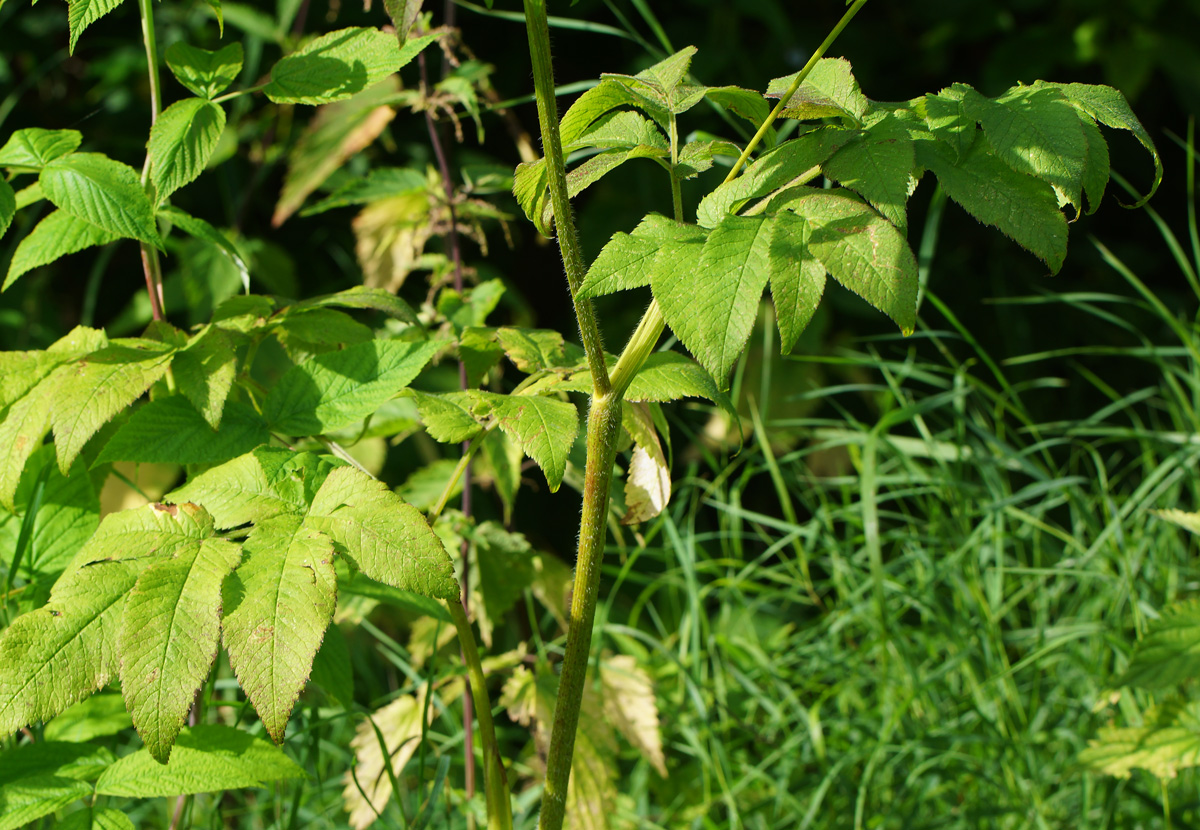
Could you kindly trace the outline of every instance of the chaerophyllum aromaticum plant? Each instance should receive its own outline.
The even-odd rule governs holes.
[[[480,732],[488,827],[511,827],[510,783],[494,734],[488,681],[462,598],[477,592],[481,638],[543,568],[522,536],[445,510],[474,459],[486,463],[507,511],[519,490],[521,457],[533,459],[553,491],[563,482],[581,423],[572,395],[588,397],[578,555],[569,609],[561,601],[566,574],[543,580],[546,607],[560,615],[568,636],[558,675],[544,659],[533,672],[504,659],[491,667],[507,677],[500,700],[513,719],[532,728],[546,767],[540,823],[557,830],[571,810],[606,822],[617,782],[606,759],[615,728],[665,771],[657,729],[640,729],[588,689],[591,639],[618,447],[629,438],[626,521],[646,521],[661,511],[671,488],[657,404],[694,395],[730,408],[724,389],[769,286],[784,352],[790,351],[813,316],[830,276],[910,332],[916,325],[919,277],[907,233],[906,202],[926,173],[950,199],[1058,271],[1066,254],[1068,216],[1097,209],[1110,174],[1102,126],[1133,132],[1162,170],[1155,147],[1119,92],[1103,86],[1038,82],[989,98],[960,83],[901,103],[866,98],[846,61],[824,53],[867,0],[857,0],[801,71],[755,90],[701,84],[688,73],[695,49],[687,48],[635,75],[606,75],[558,117],[544,0],[524,2],[544,157],[520,164],[512,180],[517,202],[537,228],[559,242],[581,346],[554,331],[486,325],[504,287],[497,281],[463,287],[458,249],[432,269],[459,279],[418,312],[394,294],[424,255],[416,240],[435,222],[424,193],[445,187],[450,227],[504,216],[482,203],[456,202],[444,157],[435,176],[384,168],[343,185],[307,213],[360,204],[368,285],[299,301],[246,293],[226,300],[190,330],[171,325],[160,260],[172,233],[214,246],[244,280],[253,274],[231,236],[169,203],[171,195],[201,176],[225,128],[227,102],[254,92],[277,104],[335,107],[316,119],[274,216],[281,223],[320,185],[311,169],[335,170],[354,141],[320,141],[346,117],[365,125],[382,108],[423,103],[392,76],[438,38],[414,2],[386,4],[396,30],[342,29],[309,41],[277,62],[262,85],[229,92],[244,58],[237,42],[211,52],[178,43],[164,54],[169,71],[193,94],[163,109],[152,8],[139,0],[153,101],[143,171],[83,148],[84,135],[73,130],[20,129],[0,149],[0,230],[7,230],[17,212],[48,201],[52,209],[18,245],[4,285],[61,256],[123,238],[139,244],[153,320],[140,337],[115,338],[82,326],[42,351],[0,353],[0,504],[13,546],[6,578],[6,610],[19,610],[0,638],[0,733],[7,735],[52,717],[115,682],[146,749],[118,760],[95,749],[61,750],[50,740],[15,748],[55,782],[17,817],[29,821],[83,797],[176,795],[251,785],[304,773],[269,743],[226,726],[193,722],[220,646],[269,738],[281,742],[342,595],[385,597],[448,624],[458,635]],[[569,200],[606,174],[635,158],[661,167],[673,215],[648,214],[585,263]],[[343,447],[364,435],[401,435],[404,412],[415,412],[430,438],[465,448],[420,510],[371,474]],[[349,772],[345,796],[356,828],[373,822],[412,751],[405,736],[421,735],[431,688],[370,720],[355,741],[367,781]],[[114,461],[181,463],[188,478],[159,502],[106,516],[48,509],[93,495]],[[648,285],[654,299],[619,356],[604,352],[591,298]],[[751,140],[685,139],[681,121],[702,101],[750,124]],[[618,658],[601,664],[601,685],[620,686],[653,703],[643,676]],[[460,388],[446,392],[412,385],[442,357],[460,361]],[[686,216],[680,183],[719,165],[729,172]],[[266,385],[250,371],[268,342],[286,352],[292,367]],[[486,554],[465,569],[477,579],[465,594],[453,562],[464,537]],[[71,5],[71,42],[110,6]],[[691,355],[654,349],[668,326]],[[374,331],[346,311],[373,310],[389,319]],[[504,360],[525,377],[499,385]],[[590,154],[568,171],[564,156]]]

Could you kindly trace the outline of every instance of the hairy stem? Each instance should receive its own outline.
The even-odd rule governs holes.
[[[458,635],[469,676],[470,695],[475,705],[484,754],[483,767],[488,830],[511,830],[512,824],[511,805],[505,772],[495,737],[490,699],[487,692],[486,682],[474,636],[461,602],[446,602]]]
[[[596,396],[609,392],[608,374],[599,331],[591,302],[577,298],[577,292],[587,270],[579,243],[572,209],[569,201],[565,167],[561,143],[545,0],[525,0],[526,23],[533,67],[536,99],[558,241],[583,345],[591,372]]]
[[[138,0],[138,5],[148,66],[148,74],[151,103],[151,127],[155,124],[161,111],[161,87],[158,64],[157,45],[151,0]],[[145,242],[140,242],[140,251],[153,319],[160,320],[164,318],[161,267],[156,249]],[[151,159],[147,154],[142,173],[142,185],[148,187]]]
[[[565,814],[566,796],[589,656],[607,526],[609,492],[619,430],[622,395],[655,346],[666,324],[657,301],[652,301],[609,377],[604,370],[604,358],[591,305],[576,300],[576,313],[595,386],[588,422],[586,471],[579,544],[569,626],[547,762],[547,772],[539,824],[540,830],[561,830]],[[567,193],[550,57],[549,32],[543,0],[524,0],[541,131],[560,246],[573,297],[585,273]],[[833,41],[868,0],[856,0],[799,73],[750,141],[725,179],[735,178],[790,99]],[[681,219],[682,207],[672,170],[672,196],[677,219]],[[672,161],[677,159],[677,128],[672,118]]]
[[[609,496],[621,420],[621,396],[610,394],[593,397],[589,414],[587,432],[587,458],[578,550],[566,647],[559,685],[547,762],[547,770],[539,823],[540,830],[560,830],[565,816],[566,797],[583,692],[589,659],[594,616],[598,598],[601,569],[606,537]]]

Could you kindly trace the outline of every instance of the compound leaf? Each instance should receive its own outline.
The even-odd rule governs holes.
[[[812,226],[809,238],[809,250],[837,281],[889,316],[907,335],[915,328],[918,279],[915,258],[903,235],[891,224],[846,191],[799,188],[797,196],[780,205],[793,211]]]
[[[895,116],[887,115],[869,127],[861,140],[850,143],[833,154],[822,166],[824,174],[861,195],[887,219],[902,230],[906,227],[906,203],[916,185],[916,161],[912,142],[904,125]]]
[[[650,214],[629,234],[617,232],[601,251],[589,269],[579,289],[578,296],[584,298],[600,296],[618,291],[649,285],[652,271],[665,242],[703,242],[706,233],[696,226],[679,223],[657,214]]]
[[[860,132],[829,127],[819,129],[782,144],[762,155],[738,177],[721,185],[704,197],[697,209],[697,220],[702,227],[714,227],[729,213],[737,212],[749,200],[764,196],[780,188],[794,184],[802,184],[820,173],[820,167],[833,153],[859,136]]]
[[[690,267],[690,260],[662,258],[666,266],[654,268],[651,285],[668,325],[705,368],[723,385],[734,362],[742,350],[753,326],[762,292],[767,282],[768,247],[771,224],[765,216],[727,215],[711,232],[702,247],[695,267]]]
[[[384,584],[433,598],[457,599],[460,587],[454,577],[453,567],[442,543],[429,526],[422,514],[378,481],[349,466],[331,471],[312,502],[305,524],[328,535],[365,575]]]
[[[979,221],[996,228],[1047,264],[1052,273],[1057,273],[1065,259],[1067,244],[1067,224],[1051,186],[1045,182],[1014,170],[991,153],[986,140],[980,138],[957,164],[953,162],[949,153],[936,142],[918,142],[916,146],[918,162],[935,175],[948,196]]]
[[[162,249],[162,243],[156,227],[153,207],[141,184],[139,175],[133,168],[97,153],[72,153],[52,160],[42,169],[39,180],[46,198],[58,208],[117,236],[135,239]]]
[[[995,99],[989,99],[972,90],[963,98],[967,114],[981,124],[989,143],[998,157],[1015,170],[1045,181],[1064,195],[1065,199],[1078,208],[1081,203],[1081,192],[1088,145],[1078,117],[1064,95],[1054,88],[1018,86]]]
[[[240,559],[240,546],[213,536],[213,518],[193,504],[180,505],[174,516],[189,535],[189,540],[142,572],[127,599],[119,641],[121,688],[134,723],[152,757],[165,764],[194,701],[196,690],[202,685],[216,658],[220,634],[221,584]]]
[[[23,777],[0,786],[0,830],[16,830],[52,813],[92,793],[92,786],[86,782],[59,775],[46,774]]]
[[[566,469],[567,457],[575,441],[578,428],[578,415],[574,406],[567,402],[550,398],[477,392],[476,397],[489,404],[502,430],[520,445],[523,451],[538,464],[546,476],[551,492],[557,491]]]
[[[330,432],[363,420],[409,384],[440,348],[436,342],[408,342],[373,340],[340,351],[325,353],[289,370],[267,396],[263,411],[272,429],[291,435],[309,435]]]
[[[313,660],[336,606],[336,578],[333,566],[334,544],[327,536],[303,524],[300,516],[284,515],[258,523],[243,544],[244,561],[224,583],[223,639],[236,675],[273,741],[281,743],[292,708],[309,675]]]

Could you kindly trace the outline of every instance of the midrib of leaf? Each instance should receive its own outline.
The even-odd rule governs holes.
[[[0,709],[0,722],[2,722],[4,714],[11,708],[11,701],[19,700],[30,686],[48,669],[67,647],[77,640],[94,625],[101,624],[106,621],[106,617],[118,603],[123,603],[135,580],[130,572],[127,577],[128,584],[123,590],[115,591],[111,600],[97,613],[88,618],[86,623],[75,631],[68,637],[62,639],[58,647],[48,658],[44,658],[41,664],[28,678],[24,684],[20,686],[17,693],[11,696],[9,704]],[[109,677],[112,673],[102,668],[96,673],[102,677]]]

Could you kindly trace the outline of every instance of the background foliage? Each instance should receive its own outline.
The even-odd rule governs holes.
[[[760,326],[733,378],[740,425],[698,403],[670,410],[675,495],[662,519],[614,539],[606,573],[600,637],[653,678],[665,759],[621,744],[619,816],[632,826],[697,827],[1142,827],[1162,821],[1164,789],[1151,773],[1118,779],[1091,770],[1080,755],[1105,725],[1142,725],[1166,693],[1115,691],[1133,645],[1165,604],[1196,591],[1195,543],[1151,509],[1195,506],[1197,359],[1194,354],[1195,257],[1174,255],[1165,227],[1187,242],[1185,154],[1169,137],[1184,134],[1200,96],[1200,2],[880,3],[857,20],[837,46],[873,97],[902,99],[961,80],[992,96],[1019,79],[1110,83],[1123,90],[1166,156],[1168,176],[1150,214],[1107,209],[1077,222],[1065,269],[1051,280],[1037,260],[948,207],[932,234],[928,185],[913,197],[910,234],[928,279],[918,334],[901,340],[878,315],[843,291],[822,307],[794,358],[779,358],[772,325]],[[351,210],[287,215],[286,169],[303,147],[310,110],[265,110],[239,98],[229,112],[239,144],[219,149],[212,172],[174,198],[179,207],[237,232],[260,292],[309,297],[362,283]],[[554,29],[559,83],[636,70],[689,43],[700,47],[691,71],[703,81],[756,87],[797,69],[842,10],[835,2],[799,15],[785,2],[583,2],[551,11],[614,28]],[[132,3],[98,21],[69,56],[63,6],[9,0],[0,10],[0,134],[28,126],[79,129],[111,155],[138,167],[147,88]],[[136,246],[127,242],[43,267],[0,296],[0,348],[42,349],[78,323],[107,326],[113,335],[137,334],[149,320]],[[343,788],[357,722],[314,690],[299,705],[287,749],[309,780],[194,801],[193,822],[344,827]],[[504,280],[497,320],[557,327],[571,315],[556,253],[520,223],[492,224],[466,248],[473,278]],[[348,641],[351,711],[373,710],[426,675],[454,670],[454,649],[429,646],[439,632],[381,604]],[[243,81],[254,84],[293,34],[383,22],[380,8],[286,2],[226,7],[226,26],[249,35]],[[670,210],[662,183],[632,163],[595,186],[579,201],[585,253],[593,257],[613,231],[626,231],[648,206]],[[478,123],[463,110],[456,163],[480,176],[479,196],[515,216],[515,202],[485,186],[490,164],[512,168],[537,119],[524,102],[504,121],[483,104]],[[522,28],[462,3],[456,12],[465,43],[487,64],[497,99],[520,99],[531,92]],[[168,277],[168,304],[181,322],[200,322],[241,283],[212,251],[197,245]],[[375,163],[424,169],[432,160],[422,117],[402,112],[306,204]],[[578,496],[524,491],[514,518],[546,561],[570,561]],[[216,49],[218,30],[204,3],[164,3],[155,10],[164,47],[177,39]],[[490,653],[500,660],[519,646],[554,650],[553,625],[522,595],[512,625],[492,632]],[[418,501],[423,483],[410,475],[443,451],[419,438],[386,452],[380,476]],[[453,759],[447,781],[460,781],[461,715],[438,710],[416,752]],[[1179,827],[1200,823],[1196,774],[1184,768],[1171,785],[1171,817]],[[1149,166],[1132,138],[1113,140],[1113,168],[1144,190]],[[500,715],[501,739],[522,770],[536,764],[525,725]],[[640,305],[609,297],[599,306],[613,343],[635,322]],[[148,464],[126,472],[151,496],[174,485],[178,468]],[[167,826],[174,801],[127,802],[137,826]],[[117,755],[140,744],[117,710],[99,731]],[[114,485],[100,496],[105,510],[137,502],[138,494]],[[475,504],[480,520],[506,521],[504,503],[486,496]],[[59,724],[60,733],[105,722],[102,701],[80,722]],[[233,701],[235,688],[225,667],[213,690]],[[426,289],[414,278],[401,291],[417,307]],[[416,787],[388,815],[416,812]],[[0,248],[1,272],[20,237],[11,232]],[[690,211],[713,180],[683,191]],[[284,356],[264,355],[263,372],[283,372]],[[413,782],[437,765],[416,759],[408,769]],[[432,820],[456,827],[449,807]],[[438,217],[415,217],[413,235]]]

